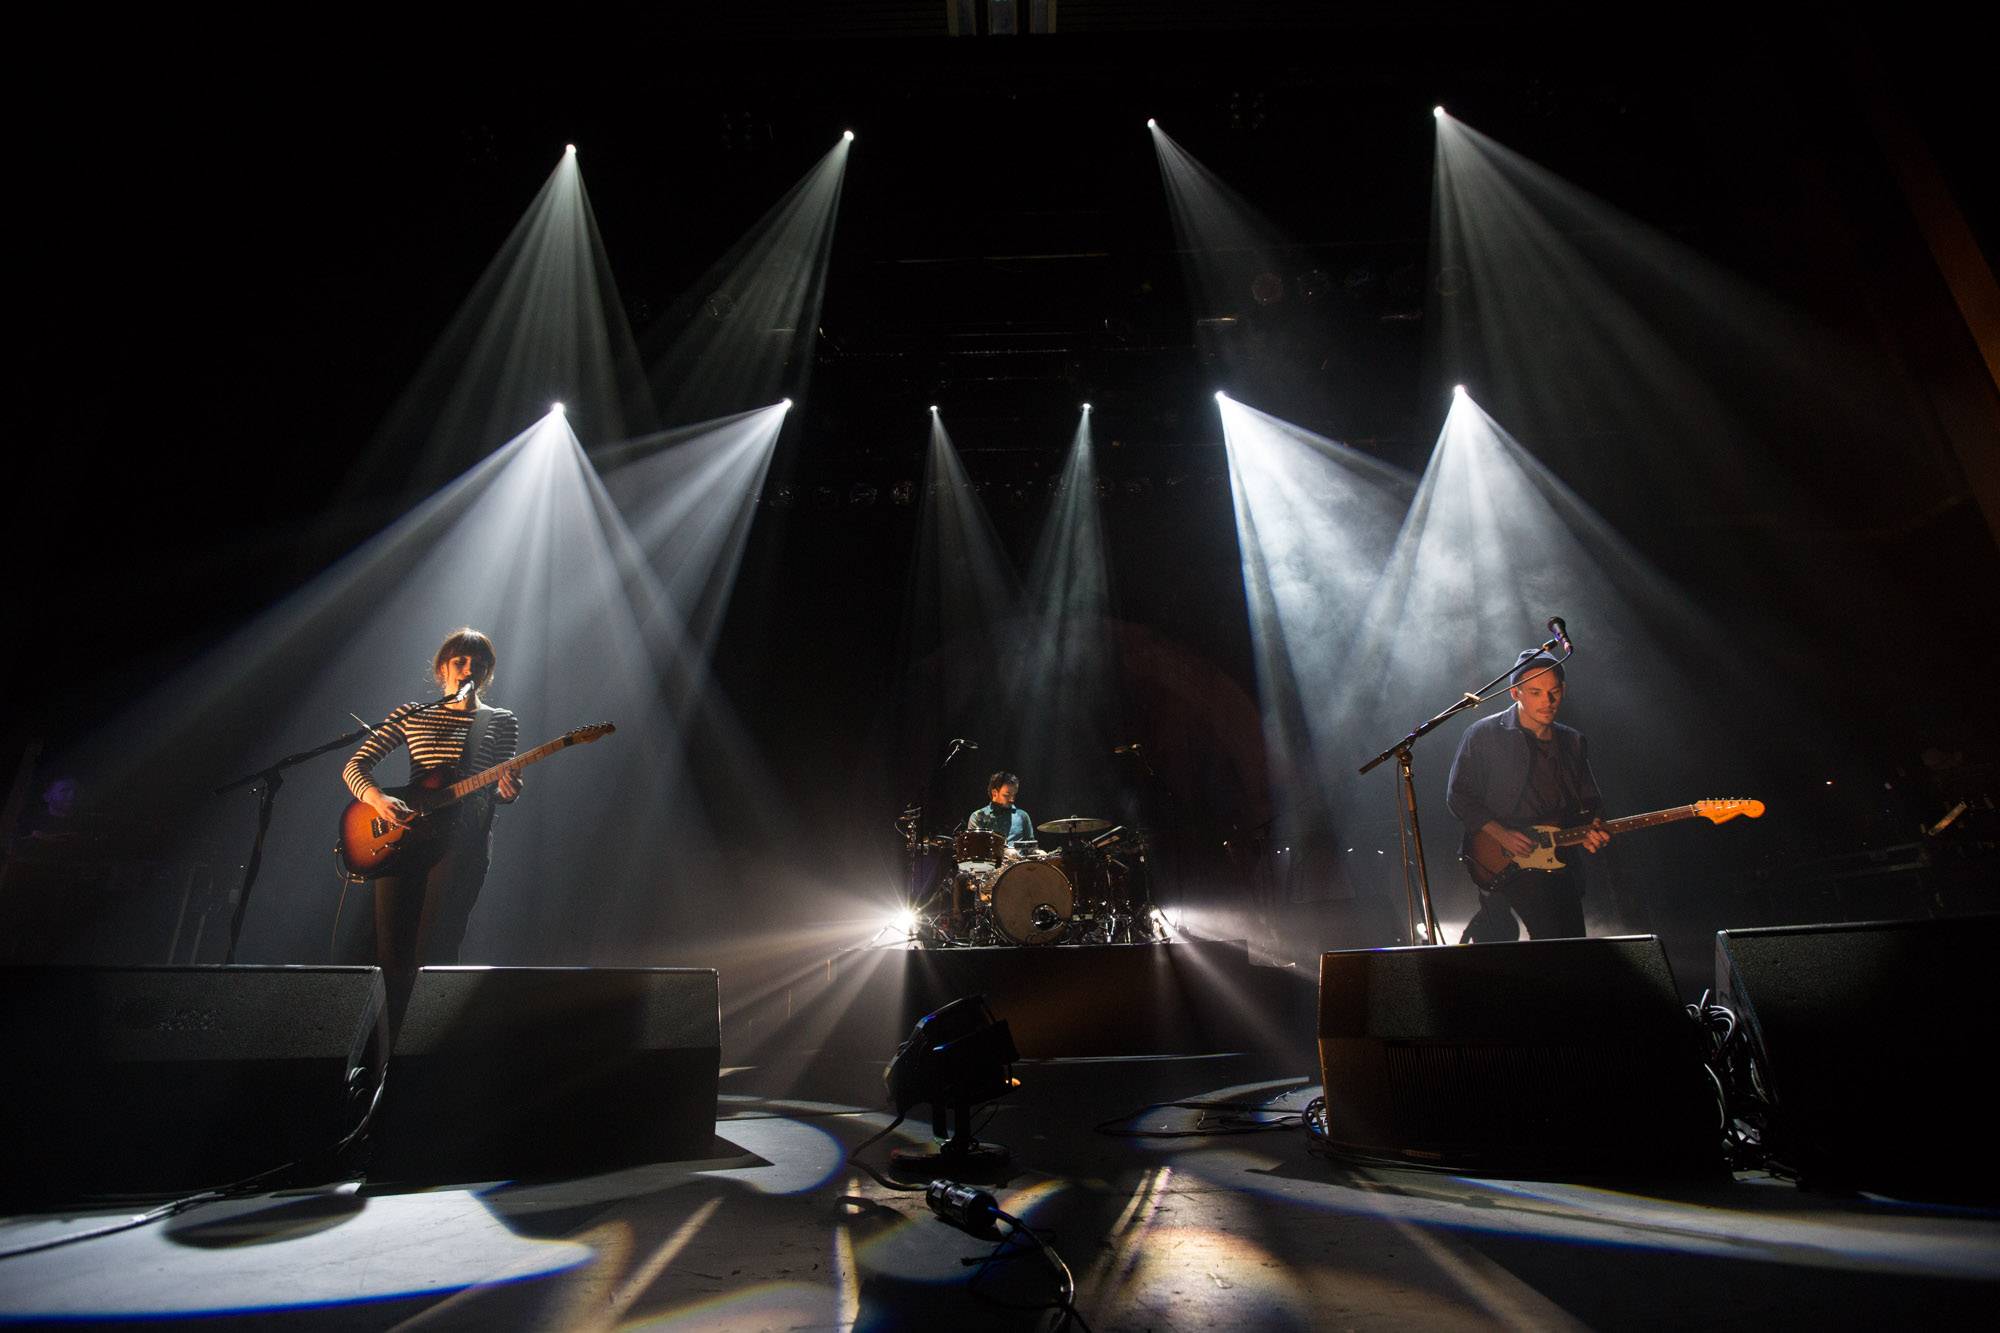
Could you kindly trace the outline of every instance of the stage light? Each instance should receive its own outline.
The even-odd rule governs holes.
[[[1219,390],[1214,393],[1215,400],[1219,403],[1226,401],[1226,392]]]
[[[793,401],[789,396],[781,400],[780,406],[787,410],[794,405]]]
[[[1088,412],[1092,410],[1092,405],[1088,402],[1084,402],[1081,406],[1081,411]]]
[[[572,143],[565,145],[565,154],[573,156],[577,152],[576,145]]]
[[[1434,118],[1441,119],[1446,115],[1445,109],[1441,104],[1433,107]]]
[[[558,415],[564,415],[566,411],[565,406],[562,402],[558,401],[551,404],[551,413]]]
[[[928,1103],[933,1107],[933,1128],[937,1138],[945,1139],[948,1124],[953,1127],[949,1139],[936,1148],[892,1150],[891,1157],[898,1169],[932,1178],[945,1174],[965,1179],[1004,1170],[1009,1155],[1004,1147],[978,1143],[971,1129],[971,1106],[1002,1097],[1019,1085],[1011,1073],[1011,1064],[1019,1058],[1007,1022],[994,1016],[982,995],[958,999],[921,1019],[889,1065],[886,1077],[899,1121],[916,1105]]]
[[[1466,394],[1466,387],[1462,384],[1453,385],[1453,393],[1455,397],[1464,397]]]
[[[1148,128],[1157,128],[1157,120],[1153,118],[1148,118],[1146,124]]]
[[[844,142],[850,142],[854,140],[856,136],[852,130],[845,130],[842,137]]]
[[[934,404],[929,406],[929,411],[933,414],[938,413],[939,409],[938,405]]]

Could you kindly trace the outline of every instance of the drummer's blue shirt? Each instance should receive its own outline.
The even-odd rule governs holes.
[[[989,804],[972,812],[966,823],[969,829],[1002,833],[1004,842],[1010,846],[1018,842],[1036,841],[1036,832],[1032,819],[1019,807],[1001,807]]]

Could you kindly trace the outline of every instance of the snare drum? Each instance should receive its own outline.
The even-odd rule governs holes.
[[[1023,860],[1007,867],[993,880],[990,890],[991,921],[1001,937],[1012,943],[1024,945],[1052,943],[1063,935],[1075,910],[1075,895],[1070,881],[1054,859]]]
[[[963,871],[979,873],[993,870],[1001,863],[1005,850],[1004,838],[997,831],[967,829],[956,833],[953,844],[955,860]]]

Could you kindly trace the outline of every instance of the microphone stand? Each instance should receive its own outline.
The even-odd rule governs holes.
[[[922,905],[917,898],[921,890],[919,862],[920,850],[926,845],[928,834],[927,824],[933,797],[946,771],[958,755],[969,747],[964,739],[955,739],[950,742],[944,757],[922,785],[918,798],[905,808],[915,814],[910,827],[908,849],[909,866],[906,887],[906,902],[911,911],[919,911]]]
[[[214,788],[212,793],[219,796],[248,785],[257,784],[259,794],[258,821],[231,919],[224,964],[233,964],[252,889],[259,874],[264,846],[272,817],[277,793],[283,786],[285,770],[334,750],[353,745],[381,728],[364,726],[318,746],[286,756],[269,766],[241,776]],[[459,695],[455,693],[413,709],[408,716],[435,710],[458,701]]]
[[[1403,797],[1399,821],[1399,837],[1406,833],[1414,846],[1425,943],[1435,945],[1441,944],[1428,875],[1413,777],[1412,752],[1416,742],[1454,716],[1490,701],[1490,693],[1512,675],[1512,666],[1477,690],[1467,693],[1362,765],[1357,772],[1363,776],[1393,756],[1398,761]],[[1404,855],[1406,909],[1413,938],[1417,934],[1416,903],[1409,901],[1409,859],[1407,846]],[[1544,653],[1561,645],[1552,638],[1539,647]],[[1559,666],[1573,655],[1573,648],[1556,662]]]

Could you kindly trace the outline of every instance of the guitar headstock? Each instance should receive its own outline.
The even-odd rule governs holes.
[[[604,722],[578,728],[566,733],[564,739],[568,744],[580,744],[593,742],[615,731],[615,725],[609,722]]]
[[[1697,814],[1719,824],[1740,816],[1759,818],[1765,813],[1765,804],[1759,800],[1744,798],[1702,799],[1694,803]]]

